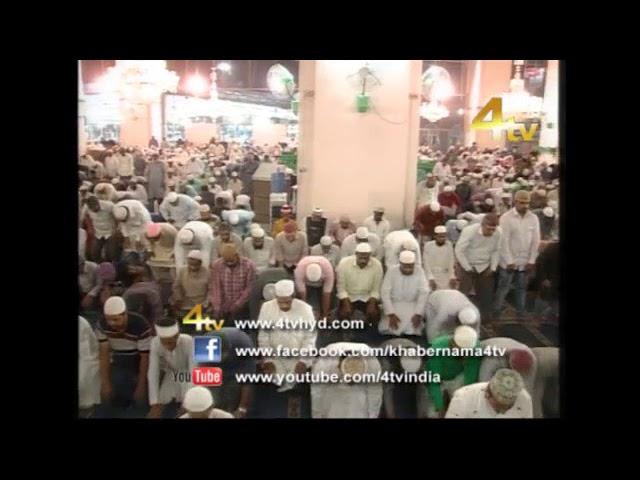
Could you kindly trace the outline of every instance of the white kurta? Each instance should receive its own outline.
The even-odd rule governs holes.
[[[383,390],[382,383],[360,383],[351,385],[343,383],[312,383],[311,388],[311,400],[312,418],[378,418],[382,404]],[[339,357],[325,357],[317,359],[311,372],[316,376],[322,372],[329,374],[335,373],[340,375],[339,364]],[[362,343],[338,342],[327,346],[327,350],[358,351],[362,357],[371,348],[367,345]],[[366,357],[366,364],[365,373],[377,373],[381,371],[380,361],[374,357]]]
[[[420,245],[411,232],[407,230],[397,230],[389,233],[384,242],[384,261],[387,268],[388,269],[399,263],[399,255],[402,249],[402,245],[405,241],[409,241],[413,246],[412,250],[416,255],[416,264],[422,265],[422,258]]]
[[[94,405],[101,403],[100,394],[99,353],[99,347],[97,339],[93,330],[87,320],[79,315],[79,345],[78,370],[79,408],[88,408]]]
[[[485,397],[488,386],[488,382],[482,382],[469,385],[458,389],[453,396],[448,409],[444,418],[533,418],[532,403],[531,397],[527,391],[523,389],[518,396],[515,403],[510,409],[503,413],[499,413],[494,410]]]
[[[258,321],[274,326],[281,318],[283,322],[295,323],[298,329],[275,328],[269,329],[261,329],[258,334],[258,347],[276,349],[278,345],[289,349],[294,348],[311,348],[315,346],[317,332],[315,328],[311,329],[315,319],[310,305],[298,299],[293,299],[291,309],[286,312],[281,311],[275,299],[263,303],[259,315]],[[265,357],[264,362],[272,362],[275,366],[276,374],[283,374],[294,373],[295,366],[299,361],[305,363],[307,367],[311,366],[313,358],[307,357]],[[285,381],[280,388],[282,392],[295,386]]]
[[[429,204],[436,201],[440,192],[440,185],[437,181],[434,186],[430,188],[426,186],[426,182],[421,182],[418,184],[417,201],[417,205],[418,207]]]
[[[174,220],[173,225],[178,229],[182,228],[187,222],[200,219],[200,207],[198,203],[187,195],[183,194],[178,194],[178,205],[171,205],[166,197],[158,208],[165,221]]]
[[[145,206],[138,200],[129,199],[127,200],[123,200],[117,203],[116,206],[124,206],[128,208],[129,216],[126,221],[120,223],[121,231],[124,237],[136,242],[141,241],[144,237],[147,225],[151,222],[151,217],[149,212]]]
[[[354,255],[358,243],[357,242],[356,235],[355,233],[346,237],[342,243],[340,253],[342,259],[348,256]],[[378,236],[373,233],[368,233],[368,243],[370,244],[372,251],[372,256],[380,260],[383,255],[383,251],[381,242]]]
[[[374,216],[370,216],[364,220],[363,225],[372,233],[377,235],[382,244],[390,231],[390,225],[389,220],[383,219],[378,223],[374,220]]]
[[[426,243],[424,249],[423,255],[424,255],[423,261],[424,269],[428,280],[434,280],[438,289],[450,289],[449,281],[453,278],[457,278],[454,270],[455,258],[453,246],[448,239],[442,246],[438,246],[434,240]]]
[[[179,231],[176,240],[174,252],[176,270],[177,269],[187,266],[187,256],[190,251],[195,250],[199,250],[202,254],[202,265],[208,268],[212,261],[211,257],[214,238],[213,229],[207,223],[200,221],[190,221]],[[194,239],[192,243],[188,245],[184,245],[177,239],[183,230],[191,230],[194,234]]]
[[[243,250],[246,257],[253,261],[256,267],[257,273],[259,273],[264,270],[275,265],[275,247],[273,238],[264,236],[264,243],[262,249],[255,249],[253,246],[253,240],[251,237],[247,237],[244,241],[244,245]]]
[[[444,289],[434,291],[429,294],[427,299],[425,312],[426,316],[426,328],[427,340],[431,342],[436,338],[440,336],[453,334],[456,327],[460,325],[458,318],[458,313],[464,308],[468,306],[476,310],[478,318],[481,318],[477,308],[464,294],[457,290]],[[480,320],[472,327],[480,334]]]
[[[166,404],[172,401],[182,402],[185,393],[193,386],[192,382],[186,380],[190,378],[194,366],[193,359],[193,340],[191,336],[184,334],[180,334],[176,347],[173,351],[167,350],[161,343],[159,337],[154,337],[151,342],[148,373],[149,405]],[[179,373],[184,375],[185,381],[177,381],[175,376]],[[161,381],[161,373],[164,374]]]
[[[415,265],[413,275],[405,275],[401,273],[400,266],[396,265],[386,272],[381,289],[381,294],[384,310],[384,314],[378,325],[380,334],[401,335],[421,335],[424,330],[424,321],[418,328],[414,327],[411,320],[414,315],[424,316],[425,306],[429,290],[424,271],[419,265]],[[393,313],[399,317],[400,323],[398,329],[391,329],[387,315]]]

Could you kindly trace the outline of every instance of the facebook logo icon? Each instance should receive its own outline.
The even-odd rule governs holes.
[[[196,363],[221,362],[221,342],[222,340],[220,336],[201,336],[197,337],[194,337],[194,359]]]

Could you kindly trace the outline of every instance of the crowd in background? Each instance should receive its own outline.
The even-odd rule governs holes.
[[[558,322],[559,169],[557,162],[502,149],[451,146],[445,153],[421,146],[419,156],[436,162],[432,170],[417,186],[414,224],[393,232],[382,205],[372,205],[370,217],[354,220],[346,213],[329,219],[320,207],[305,215],[286,204],[270,225],[254,223],[252,177],[261,162],[274,162],[290,187],[295,184],[295,172],[278,162],[282,154],[293,151],[285,144],[259,146],[215,141],[197,146],[185,141],[173,146],[152,138],[147,148],[131,148],[115,144],[90,145],[79,161],[79,212],[80,407],[82,416],[123,416],[221,418],[308,416],[316,418],[387,417],[541,417],[558,396],[550,385],[558,378],[558,348],[531,348],[510,338],[483,338],[481,327],[509,315],[507,303],[515,305],[515,321],[540,320]],[[233,373],[307,372],[426,371],[439,374],[443,380],[414,388],[408,401],[398,399],[403,387],[391,385],[252,385],[235,383]],[[207,389],[176,379],[175,372],[192,372],[194,331],[180,321],[199,305],[210,318],[224,320],[222,362],[225,378],[223,386]],[[461,348],[494,345],[506,347],[505,358],[465,358],[395,359],[358,356],[365,348],[387,344],[450,346]],[[279,328],[259,331],[237,328],[236,320],[255,318],[269,323],[283,317],[301,319],[362,319],[366,328],[357,330],[294,332]],[[338,346],[344,353],[338,358],[242,358],[234,353],[234,347],[323,346]]]

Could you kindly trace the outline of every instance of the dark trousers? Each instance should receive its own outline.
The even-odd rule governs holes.
[[[525,313],[527,289],[529,278],[529,274],[524,271],[509,271],[499,267],[499,277],[495,305],[494,307],[496,316],[500,314],[506,298],[513,285],[515,297],[515,307],[518,315],[522,315]]]
[[[93,242],[93,246],[90,253],[90,260],[96,263],[111,262],[118,259],[120,254],[117,239],[112,236],[108,238],[95,238]]]
[[[134,392],[137,384],[138,370],[138,359],[129,357],[121,358],[114,356],[114,360],[111,366],[112,398],[107,401],[102,403],[98,408],[96,414],[97,418],[145,418],[149,408],[147,397],[139,402],[134,399]]]
[[[482,320],[488,319],[491,315],[491,311],[493,303],[495,280],[495,276],[488,266],[481,274],[474,270],[470,273],[460,268],[460,291],[468,296],[473,286],[476,294],[472,299],[473,303],[478,307]]]

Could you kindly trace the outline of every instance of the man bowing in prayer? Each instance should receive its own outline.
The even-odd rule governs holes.
[[[532,400],[530,394],[525,390],[522,378],[516,371],[508,369],[500,369],[493,376],[490,381],[477,383],[460,388],[455,393],[444,418],[533,418]]]

